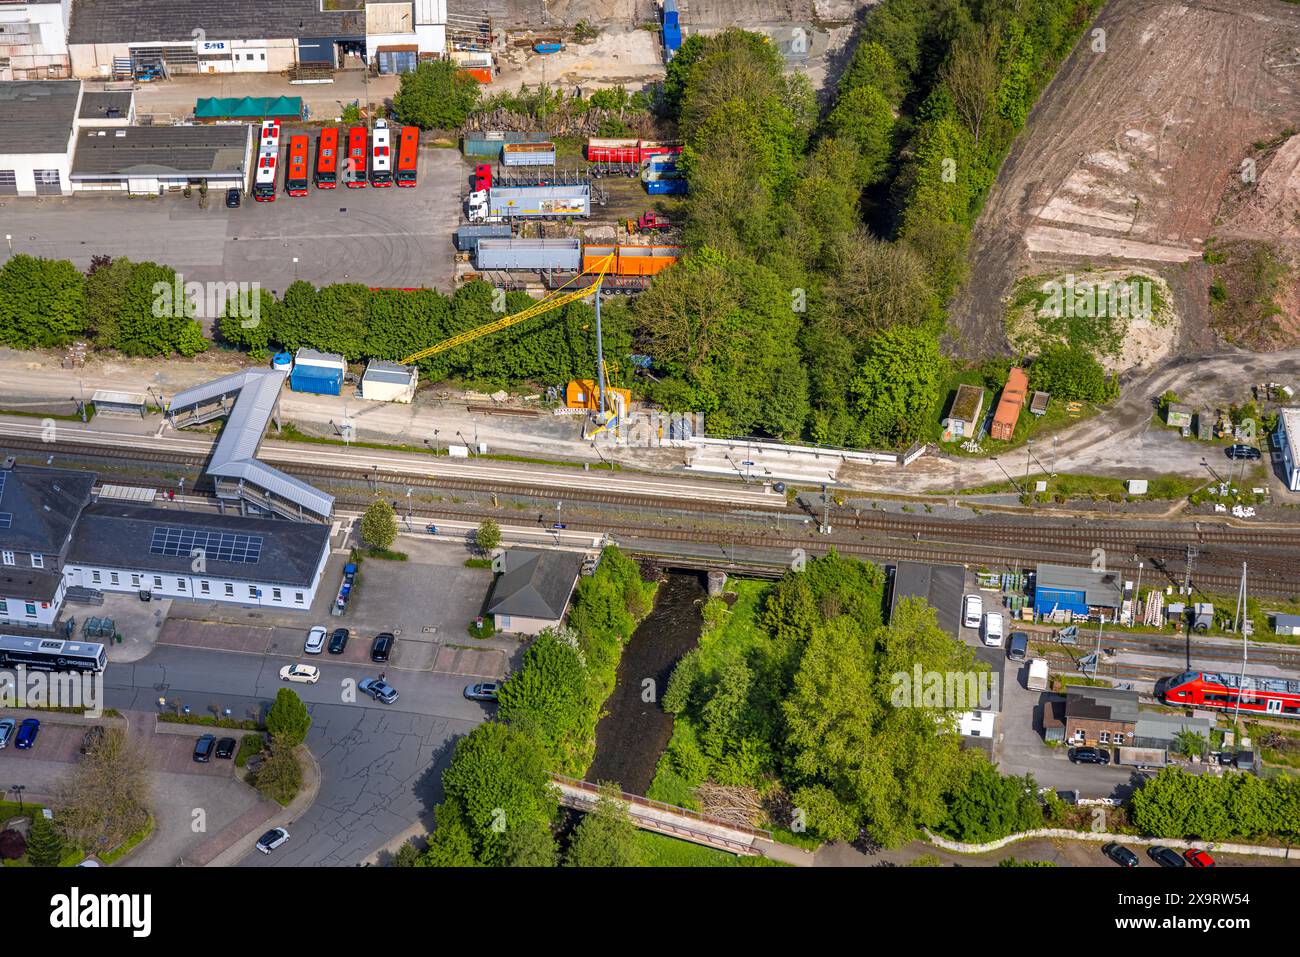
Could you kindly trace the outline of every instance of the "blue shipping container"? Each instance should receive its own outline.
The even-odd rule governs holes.
[[[342,370],[320,366],[296,364],[290,375],[290,386],[293,391],[325,395],[341,395],[343,375]]]
[[[676,23],[671,24],[665,23],[663,30],[664,45],[667,52],[671,55],[679,50],[682,42],[682,36],[680,28]]]
[[[678,12],[676,0],[664,0],[663,5],[663,22],[665,26],[671,25],[678,26]]]
[[[661,179],[649,181],[644,184],[649,195],[683,195],[687,193],[688,184],[686,179],[681,178]]]

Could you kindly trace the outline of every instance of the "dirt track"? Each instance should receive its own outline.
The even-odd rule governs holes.
[[[1206,303],[1207,271],[1199,259],[1224,194],[1254,142],[1295,123],[1300,111],[1300,8],[1275,0],[1112,0],[1093,24],[1105,32],[1105,52],[1093,52],[1093,33],[1086,33],[1033,110],[1025,131],[1004,164],[973,234],[970,280],[953,303],[952,320],[956,351],[974,356],[1004,352],[1003,301],[1018,276],[1047,266],[1129,261],[1148,263],[1170,282],[1184,326],[1184,346],[1200,350],[1211,346]]]

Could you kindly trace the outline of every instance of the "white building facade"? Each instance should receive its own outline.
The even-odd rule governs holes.
[[[1275,443],[1281,455],[1284,481],[1290,491],[1300,491],[1300,408],[1288,408],[1280,411],[1278,428],[1275,434]]]

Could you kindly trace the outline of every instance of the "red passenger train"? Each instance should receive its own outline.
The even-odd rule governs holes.
[[[1189,671],[1177,676],[1161,678],[1155,685],[1156,696],[1169,704],[1259,714],[1258,715],[1300,718],[1300,680],[1275,677]]]

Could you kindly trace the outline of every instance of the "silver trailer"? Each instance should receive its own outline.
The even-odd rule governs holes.
[[[586,183],[569,185],[511,187],[492,187],[488,190],[487,215],[489,221],[518,217],[523,218],[561,218],[590,216],[591,200],[590,186]]]
[[[484,238],[477,241],[476,256],[476,267],[481,270],[580,271],[582,260],[581,240],[564,238],[550,239],[518,239]]]

